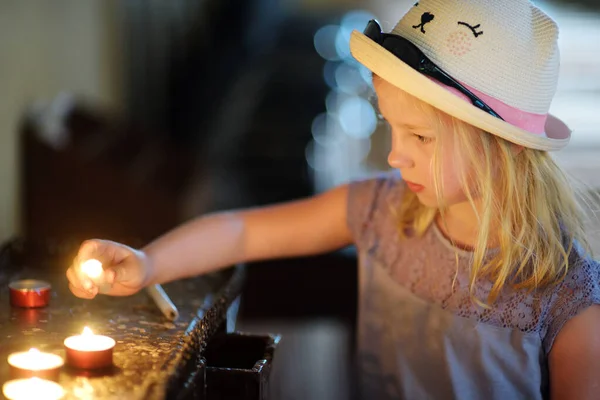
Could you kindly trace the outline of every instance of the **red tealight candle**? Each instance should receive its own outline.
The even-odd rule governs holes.
[[[11,305],[18,307],[31,308],[44,307],[49,305],[51,284],[43,281],[29,279],[27,280],[23,280],[12,282],[9,285]]]
[[[87,327],[85,327],[82,334],[69,337],[64,340],[64,344],[66,352],[66,363],[72,367],[82,369],[99,369],[109,367],[113,365],[113,349],[116,343],[114,339],[106,336],[96,335]]]
[[[51,380],[58,380],[60,370],[64,363],[62,358],[55,354],[41,352],[32,347],[29,351],[14,353],[9,355],[7,361],[10,366],[10,374],[13,379],[21,378],[38,377]]]

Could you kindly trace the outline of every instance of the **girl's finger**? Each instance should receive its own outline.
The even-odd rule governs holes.
[[[67,270],[66,275],[69,282],[74,287],[79,289],[83,289],[82,283],[77,274],[74,272],[73,267],[72,267]]]
[[[69,288],[74,295],[78,297],[88,299],[92,299],[96,296],[97,292],[97,289],[94,289],[94,291],[90,292],[78,288],[69,283]]]

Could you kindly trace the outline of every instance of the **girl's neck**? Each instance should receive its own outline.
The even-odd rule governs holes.
[[[436,217],[435,222],[441,233],[454,243],[458,247],[465,250],[473,250],[476,245],[480,227],[476,214],[469,202],[465,202],[449,207],[444,213],[444,218],[439,212]],[[492,248],[497,247],[497,240],[496,229],[491,229],[489,238],[487,248]],[[479,207],[479,205],[476,201],[476,206]]]

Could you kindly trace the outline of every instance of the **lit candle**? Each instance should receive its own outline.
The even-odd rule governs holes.
[[[83,262],[82,262],[80,267],[83,274],[87,276],[98,288],[98,293],[106,293],[110,291],[111,286],[106,280],[106,276],[102,264],[99,260],[93,259],[89,259]]]
[[[81,268],[82,272],[98,285],[104,283],[104,271],[101,262],[95,259],[89,259],[81,263]]]
[[[113,349],[116,343],[114,339],[106,336],[96,335],[87,327],[84,327],[83,334],[69,337],[64,340],[64,344],[66,352],[66,360],[67,364],[75,368],[88,369],[97,369],[112,366]]]
[[[48,379],[57,380],[61,369],[64,363],[62,358],[55,354],[41,352],[33,347],[29,351],[10,354],[7,360],[11,370],[11,374],[13,378],[36,377],[40,377]]]
[[[6,398],[10,400],[28,400],[32,399],[41,400],[55,400],[60,399],[65,395],[63,388],[58,383],[34,377],[33,378],[25,379],[10,380],[3,385],[3,393]]]

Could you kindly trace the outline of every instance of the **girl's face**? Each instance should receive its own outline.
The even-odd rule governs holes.
[[[443,205],[447,207],[468,201],[460,183],[461,169],[465,168],[462,162],[456,159],[455,154],[452,126],[450,116],[442,114],[442,124],[433,120],[433,115],[424,111],[418,105],[418,100],[413,98],[381,78],[374,77],[374,85],[378,98],[379,108],[382,115],[390,125],[392,138],[392,147],[387,161],[391,167],[399,170],[409,189],[416,193],[422,204],[431,207],[440,207],[434,185],[434,168],[433,159],[437,141],[442,140],[440,159],[441,172],[440,181],[442,192]]]

